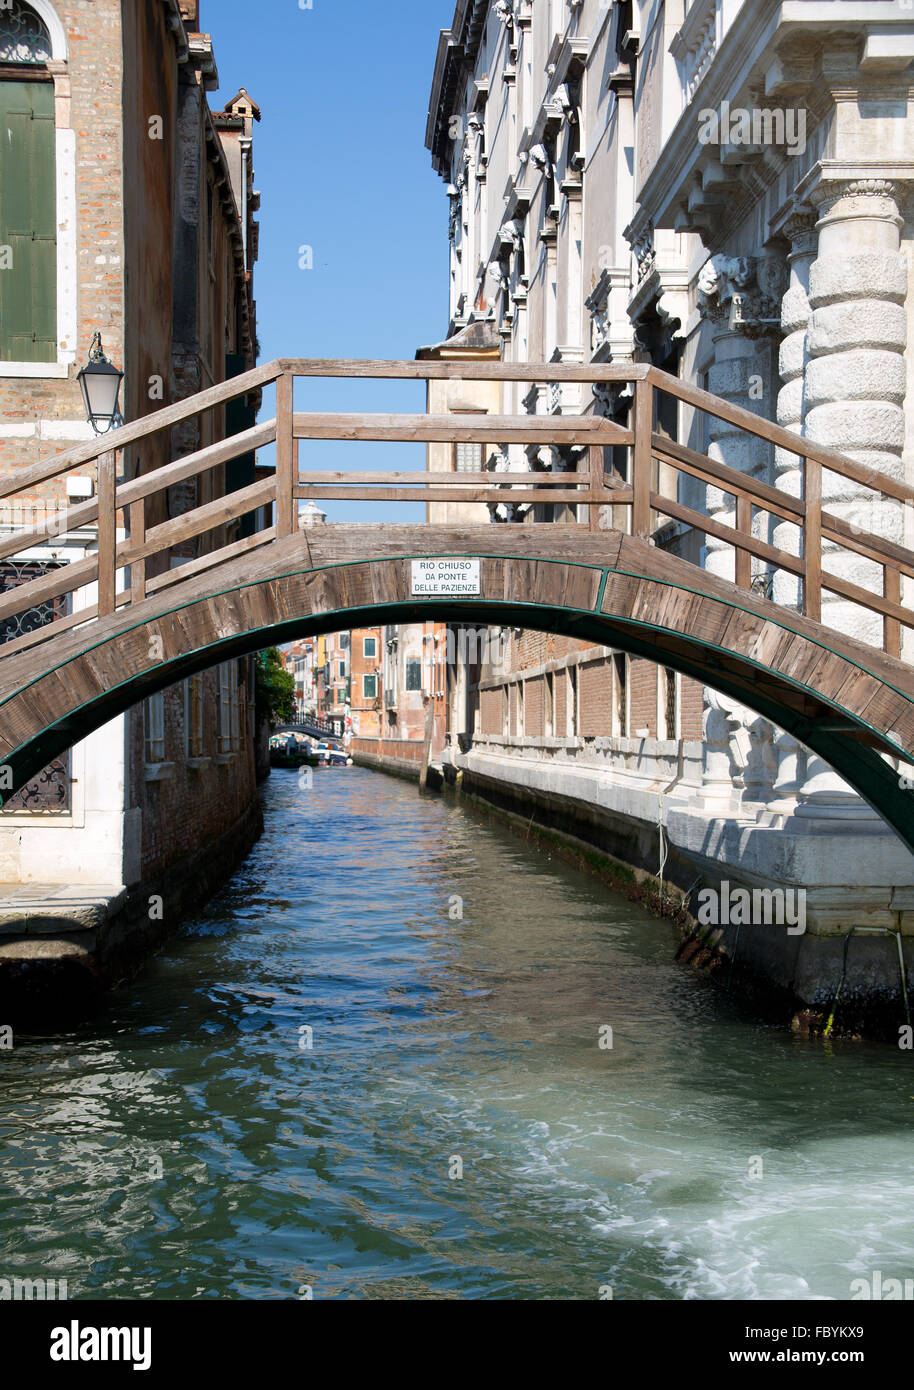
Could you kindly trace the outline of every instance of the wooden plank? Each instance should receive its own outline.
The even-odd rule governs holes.
[[[61,634],[94,619],[98,616],[97,604],[67,615],[20,637],[0,645],[0,662],[10,655],[56,638]],[[118,595],[118,599],[126,602],[127,594]]]
[[[824,537],[835,542],[880,564],[890,561],[892,567],[909,577],[914,577],[914,553],[900,545],[868,532],[863,532],[856,526],[831,514],[822,512],[822,531]]]
[[[799,576],[804,575],[804,564],[802,560],[753,537],[743,535],[734,528],[715,521],[701,513],[656,494],[651,494],[651,506],[659,513],[684,522],[707,534],[712,535],[736,547],[741,544],[751,554]],[[698,566],[694,566],[696,574],[705,574]]]
[[[31,489],[37,485],[86,463],[93,462],[114,443],[119,452],[130,444],[144,439],[275,380],[281,374],[277,363],[268,363],[227,381],[120,427],[112,438],[105,437],[73,447],[0,481],[0,498]]]
[[[901,639],[902,629],[897,620],[885,616],[883,626],[883,646],[887,654],[900,659],[902,643]],[[889,602],[897,606],[901,606],[902,591],[901,576],[897,569],[886,566],[884,572],[883,597]]]
[[[96,520],[98,515],[98,497],[66,509],[64,520],[58,516],[52,517],[38,525],[15,532],[0,544],[0,559],[17,554],[51,538],[60,538],[75,530]]]
[[[633,491],[632,534],[644,540],[649,538],[651,528],[650,524],[652,473],[653,388],[649,379],[637,382],[635,389],[634,424],[635,439],[633,453],[632,482]]]
[[[806,457],[804,473],[804,499],[807,507],[803,533],[804,582],[803,587],[803,607],[804,615],[814,621],[821,621],[822,546],[822,469],[818,460]]]
[[[751,567],[752,557],[749,551],[740,545],[735,554],[735,582],[741,589],[751,589]],[[748,498],[740,496],[736,500],[736,529],[743,536],[750,536],[752,531],[752,506]]]
[[[829,470],[899,500],[914,501],[914,486],[895,480],[888,475],[869,468],[836,451],[766,420],[743,407],[737,406],[668,374],[652,366],[647,376],[655,387],[717,418],[739,426],[752,434],[802,457],[812,458]]]
[[[410,488],[300,487],[293,490],[298,498],[313,498],[317,500],[364,500],[389,502],[394,501],[420,503],[431,501],[451,501],[487,503],[562,503],[571,505],[606,501],[603,492],[539,489],[534,490],[496,488],[457,490],[453,488],[428,488],[420,491]],[[613,501],[621,504],[631,500],[631,494],[613,492]]]
[[[498,473],[492,471],[474,472],[390,471],[361,470],[351,472],[315,471],[300,472],[297,486],[324,485],[358,486],[391,485],[412,485],[418,488],[432,484],[457,487],[464,487],[472,484],[489,486],[522,483],[546,487],[586,484],[591,481],[591,473],[569,472],[551,473],[542,471]]]
[[[267,544],[275,539],[275,527],[271,527],[263,531],[230,544],[217,551],[211,552],[194,560],[191,560],[148,581],[147,588],[151,594],[185,581],[195,575],[215,567],[239,555],[249,552]]]
[[[822,588],[854,602],[914,630],[914,611],[887,597],[875,594],[870,591],[834,575],[829,570],[823,570],[821,582]]]
[[[293,377],[285,372],[277,382],[276,452],[275,519],[277,537],[281,539],[291,534],[294,528],[294,507],[293,489],[297,471],[293,438]]]
[[[217,498],[211,502],[158,525],[147,531],[145,543],[134,547],[130,541],[118,548],[118,567],[123,566],[211,530],[266,504],[274,495],[273,481],[262,481]]]
[[[55,598],[72,592],[95,581],[98,576],[98,562],[96,554],[64,566],[7,592],[0,597],[0,620],[10,617]]]
[[[593,443],[596,437],[607,444],[631,444],[632,433],[600,416],[506,416],[462,413],[456,415],[406,414],[296,413],[292,419],[296,438],[319,440],[415,442],[566,443]]]
[[[115,611],[116,574],[116,453],[110,450],[98,457],[97,485],[98,521],[97,535],[98,545],[98,606],[99,616],[107,616]]]
[[[144,497],[129,505],[129,535],[131,542],[142,545],[146,539],[146,503]],[[144,559],[139,559],[130,566],[130,594],[132,603],[141,602],[146,596],[147,589],[146,576],[146,563]]]
[[[589,446],[588,455],[590,467],[590,489],[592,493],[597,493],[605,490],[604,477],[604,459],[602,446]],[[590,531],[594,532],[598,531],[600,518],[598,504],[588,507],[588,526]]]
[[[653,452],[663,462],[677,468],[702,481],[714,484],[735,497],[746,496],[759,507],[799,525],[805,513],[805,504],[802,500],[736,470],[684,445],[655,433],[652,439]]]
[[[152,495],[164,488],[186,480],[241,455],[273,442],[276,436],[276,421],[272,420],[205,447],[159,468],[142,474],[118,487],[117,500],[119,508]]]
[[[400,360],[308,359],[283,358],[273,365],[294,376],[304,377],[361,378],[419,380],[454,380],[528,381],[541,383],[570,382],[636,381],[647,377],[650,364],[608,365],[602,364],[517,363],[471,360],[455,362]]]

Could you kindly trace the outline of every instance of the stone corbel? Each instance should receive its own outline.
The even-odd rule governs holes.
[[[786,267],[779,256],[737,257],[715,254],[708,258],[698,276],[698,306],[703,316],[720,324],[726,318],[732,330],[750,338],[763,336],[780,326],[781,303],[787,282]]]

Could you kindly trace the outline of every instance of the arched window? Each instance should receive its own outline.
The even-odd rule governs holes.
[[[12,4],[0,9],[0,64],[25,64],[44,65],[50,59],[52,48],[48,30],[39,16],[31,7],[17,0],[12,0]]]
[[[56,361],[56,308],[57,286],[55,126],[54,84],[47,65],[53,51],[49,31],[35,9],[19,0],[0,8],[0,360],[26,363]]]

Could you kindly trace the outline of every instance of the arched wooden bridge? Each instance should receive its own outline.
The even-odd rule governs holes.
[[[902,631],[914,618],[901,601],[902,578],[914,578],[914,553],[829,515],[822,507],[822,469],[849,477],[896,503],[914,503],[914,489],[647,367],[413,363],[329,363],[293,361],[271,364],[25,471],[0,486],[0,497],[56,487],[68,471],[97,465],[96,497],[0,543],[0,558],[18,555],[76,526],[98,524],[98,554],[36,579],[0,597],[0,622],[42,604],[58,604],[58,620],[5,644],[0,657],[0,757],[16,790],[71,744],[156,690],[222,660],[309,633],[423,618],[546,629],[599,642],[650,658],[722,691],[775,722],[829,762],[914,847],[914,795],[890,758],[914,761],[914,669],[900,659]],[[294,414],[292,396],[294,376],[449,377],[632,383],[632,427],[587,416],[355,416]],[[442,440],[574,444],[588,448],[586,473],[298,473],[299,438]],[[332,524],[298,528],[298,499],[309,496],[411,500],[566,503],[588,509],[592,524],[452,526]],[[805,496],[796,499],[664,437],[654,429],[654,395],[664,391],[798,454],[805,462]],[[277,418],[124,482],[116,482],[116,454],[150,436],[276,380]],[[147,529],[146,502],[157,493],[275,440],[277,467],[247,486]],[[734,545],[736,582],[730,584],[650,543],[655,515],[671,516]],[[844,636],[818,622],[823,587],[882,615],[884,650]],[[415,594],[412,562],[437,557],[478,559],[479,584],[462,596]],[[660,483],[675,469],[734,495],[737,527],[731,528],[664,495]],[[883,594],[860,589],[822,569],[822,539],[848,548],[883,566]],[[761,597],[750,589],[752,556],[801,579],[804,613]],[[797,556],[752,535],[753,510],[793,521],[802,536]],[[187,538],[207,535],[211,550],[168,571],[154,564]],[[271,503],[275,511],[262,528],[238,540],[226,527]],[[67,613],[60,600],[95,584],[98,601]],[[629,451],[625,477],[606,464],[606,446]],[[630,531],[596,528],[597,508],[606,516],[630,518]]]

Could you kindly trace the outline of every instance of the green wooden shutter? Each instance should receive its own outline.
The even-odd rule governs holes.
[[[56,362],[56,183],[54,85],[50,82],[0,81],[0,247],[11,249],[13,267],[0,270],[0,360],[23,362]]]

